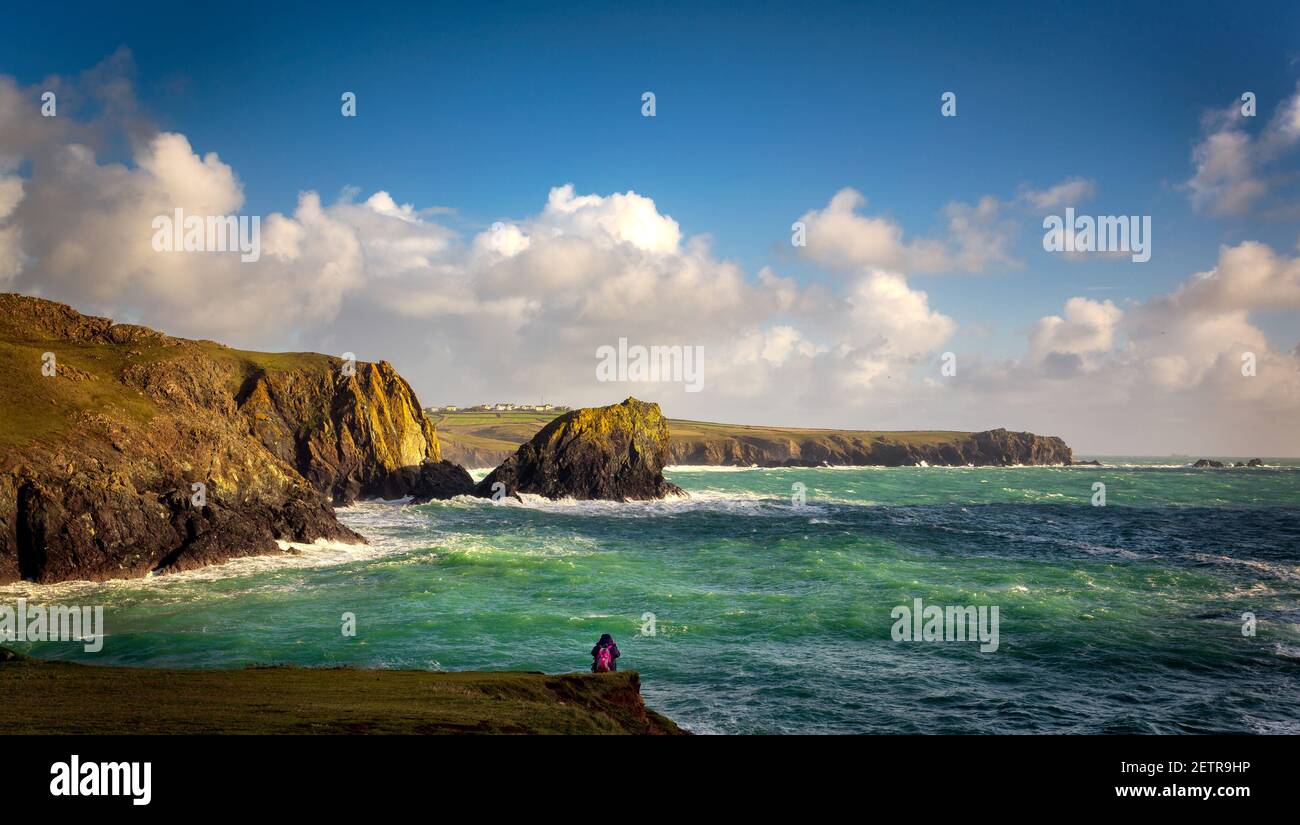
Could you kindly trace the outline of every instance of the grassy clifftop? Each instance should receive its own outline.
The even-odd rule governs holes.
[[[382,733],[393,734],[681,734],[674,722],[643,706],[638,672],[553,674],[511,672],[430,672],[426,671],[271,667],[236,670],[170,670],[93,666],[31,659],[0,650],[0,731],[25,734],[175,734],[202,733],[303,734]]]

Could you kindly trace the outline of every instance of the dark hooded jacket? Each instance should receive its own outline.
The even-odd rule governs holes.
[[[611,660],[611,670],[617,670],[617,659],[620,655],[620,651],[609,633],[605,633],[601,637],[597,644],[592,648],[591,653],[593,660],[591,668],[593,672],[596,672],[596,658],[601,648],[607,647],[610,648]]]

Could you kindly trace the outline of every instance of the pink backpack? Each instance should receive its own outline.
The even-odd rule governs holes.
[[[608,672],[612,671],[613,659],[611,648],[607,646],[601,647],[597,650],[595,662],[595,672]]]

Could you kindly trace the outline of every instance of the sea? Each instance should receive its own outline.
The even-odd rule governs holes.
[[[620,667],[640,671],[645,702],[696,733],[1300,733],[1300,461],[1267,459],[1263,468],[1191,469],[1186,458],[1111,457],[1100,467],[670,468],[666,475],[690,494],[682,499],[634,503],[458,499],[421,505],[371,501],[340,509],[340,519],[369,539],[369,545],[316,544],[182,574],[111,582],[0,586],[0,601],[103,606],[106,637],[99,653],[67,641],[10,644],[33,656],[121,666],[232,668],[256,664],[469,670],[584,671],[590,666],[590,649],[602,633],[611,633],[621,649]]]

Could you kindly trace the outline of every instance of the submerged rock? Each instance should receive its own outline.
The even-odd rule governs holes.
[[[629,398],[619,405],[570,411],[551,422],[482,481],[475,492],[480,496],[534,494],[549,498],[602,499],[619,501],[657,499],[685,493],[662,475],[668,454],[668,428],[658,405]]]

